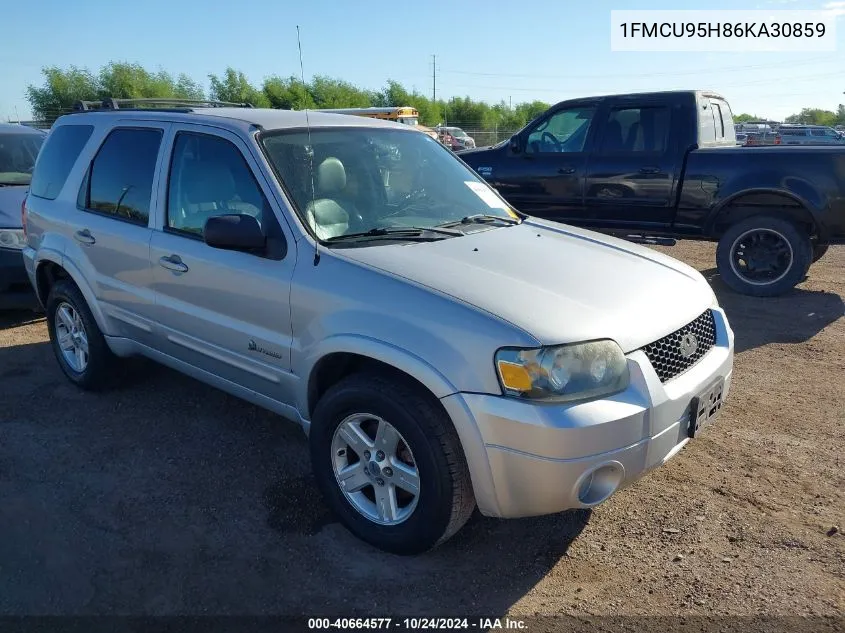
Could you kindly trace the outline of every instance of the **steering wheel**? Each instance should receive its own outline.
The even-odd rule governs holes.
[[[561,148],[561,143],[554,135],[547,131],[544,131],[541,136],[541,139],[544,143],[547,142],[547,136],[550,141],[549,141],[555,148],[555,152],[560,152]]]
[[[397,207],[393,212],[382,217],[395,217],[401,215],[407,210],[428,197],[427,193],[422,187],[411,191],[401,196],[401,198],[395,202]]]

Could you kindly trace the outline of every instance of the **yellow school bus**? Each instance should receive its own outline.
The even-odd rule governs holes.
[[[419,124],[419,113],[417,109],[409,106],[402,107],[377,107],[355,108],[327,109],[318,109],[322,112],[360,116],[395,121],[412,126],[422,131],[436,140],[438,137],[435,131]]]

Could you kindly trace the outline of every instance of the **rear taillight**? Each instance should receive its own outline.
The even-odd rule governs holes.
[[[775,136],[774,143],[776,145],[780,145],[781,143],[781,137],[779,136]]]
[[[27,234],[26,231],[26,204],[27,196],[25,196],[21,204],[21,225],[25,238]]]

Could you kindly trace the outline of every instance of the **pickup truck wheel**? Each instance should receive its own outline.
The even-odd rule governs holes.
[[[61,368],[70,381],[79,387],[88,390],[98,390],[111,385],[115,375],[116,358],[109,348],[81,292],[75,284],[68,280],[60,280],[50,290],[45,309],[48,331],[54,353]]]
[[[812,248],[810,237],[795,225],[783,219],[763,216],[749,218],[729,227],[720,240],[717,249],[717,266],[722,278],[728,286],[740,293],[753,296],[778,296],[792,288],[803,279],[811,262]]]
[[[417,554],[436,547],[456,533],[471,515],[475,505],[468,470],[458,438],[451,421],[435,400],[415,385],[387,375],[366,372],[349,376],[330,388],[319,401],[313,414],[309,437],[312,463],[317,483],[329,506],[346,528],[359,538],[380,549],[397,554]]]

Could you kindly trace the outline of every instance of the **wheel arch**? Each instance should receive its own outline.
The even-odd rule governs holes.
[[[792,222],[812,236],[818,235],[820,227],[812,211],[812,205],[808,200],[791,191],[764,189],[752,189],[738,192],[725,199],[713,213],[708,223],[707,232],[710,237],[720,238],[731,225],[755,216],[768,216],[781,218]]]
[[[350,335],[332,337],[323,342],[307,364],[307,371],[302,373],[308,376],[305,398],[300,407],[305,418],[309,420],[319,398],[329,388],[338,381],[352,373],[367,369],[396,374],[414,382],[438,400],[456,392],[457,388],[439,371],[423,359],[406,351],[389,344],[367,337]]]
[[[82,294],[98,326],[103,333],[107,333],[105,327],[106,321],[100,307],[97,303],[93,289],[84,281],[84,277],[78,269],[67,259],[54,257],[47,255],[37,262],[35,272],[36,281],[35,288],[39,301],[46,307],[50,290],[55,283],[63,279],[73,282]]]

